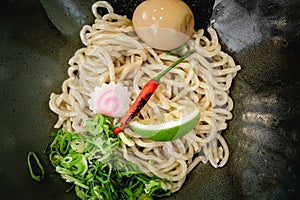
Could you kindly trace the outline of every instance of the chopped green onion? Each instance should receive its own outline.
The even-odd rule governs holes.
[[[35,152],[30,151],[27,156],[27,162],[30,174],[33,179],[40,182],[41,181],[44,179],[45,171]],[[34,160],[41,173],[40,175],[36,175],[33,171],[31,160],[31,158],[32,156]]]
[[[142,193],[138,198],[138,200],[152,200],[154,199],[150,196],[144,193]]]
[[[155,177],[150,177],[143,173],[141,171],[136,164],[124,160],[120,155],[118,150],[124,138],[114,136],[113,132],[112,120],[105,116],[98,114],[93,118],[89,119],[85,122],[90,134],[84,135],[74,134],[64,130],[60,129],[52,134],[53,138],[52,142],[48,147],[46,151],[52,164],[55,168],[56,172],[60,174],[65,181],[74,185],[67,191],[75,190],[76,195],[81,199],[108,199],[145,200],[152,199],[152,196],[169,196],[172,191],[165,186],[170,182],[166,179],[162,179]]]
[[[71,143],[71,148],[75,151],[79,153],[83,153],[85,150],[85,142],[80,139],[74,139]]]
[[[70,134],[64,134],[61,139],[60,142],[60,151],[64,154],[66,154],[68,151],[71,143],[71,139],[72,139]]]

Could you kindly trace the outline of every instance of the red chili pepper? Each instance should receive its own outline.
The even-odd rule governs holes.
[[[155,77],[147,82],[138,96],[132,105],[126,113],[121,119],[119,124],[121,124],[119,126],[115,127],[113,131],[115,135],[122,131],[128,126],[132,119],[138,115],[140,111],[145,105],[158,87],[160,79],[166,74],[173,68],[193,53],[194,53],[194,51],[190,51],[185,54],[185,55],[181,57],[166,69]]]

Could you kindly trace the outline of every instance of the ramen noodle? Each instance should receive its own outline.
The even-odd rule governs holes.
[[[192,37],[187,43],[188,47],[195,50],[193,54],[173,69],[162,79],[159,87],[141,112],[141,116],[150,118],[157,113],[166,113],[174,110],[179,106],[194,103],[198,106],[201,114],[200,120],[194,129],[182,138],[173,141],[165,142],[152,141],[142,138],[129,128],[124,130],[126,136],[133,140],[134,146],[123,144],[119,151],[125,159],[137,164],[142,171],[150,176],[156,175],[161,178],[166,178],[172,181],[172,191],[176,192],[180,189],[184,182],[188,173],[200,162],[205,163],[209,162],[215,168],[224,166],[229,156],[229,149],[221,133],[228,126],[226,121],[232,118],[233,101],[229,95],[230,86],[240,67],[236,65],[232,57],[221,50],[216,31],[212,27],[208,27],[206,32],[202,29],[195,31]],[[96,19],[92,25],[85,25],[79,33],[84,47],[76,51],[73,57],[69,60],[68,77],[62,84],[62,93],[58,94],[51,93],[49,104],[52,111],[59,116],[55,128],[65,127],[68,131],[86,135],[87,131],[85,124],[86,119],[95,115],[89,107],[88,102],[96,86],[100,86],[104,83],[119,83],[127,87],[131,94],[130,98],[132,103],[148,80],[162,71],[169,65],[178,59],[178,57],[152,48],[140,40],[134,32],[131,20],[123,16],[115,14],[112,7],[107,2],[96,2],[92,7],[92,11]],[[107,9],[108,13],[102,16],[97,11],[100,6]]]

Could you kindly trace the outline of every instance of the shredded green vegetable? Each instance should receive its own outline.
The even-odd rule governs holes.
[[[27,156],[27,163],[30,175],[33,179],[40,182],[41,181],[44,179],[45,171],[35,152],[30,151]],[[36,164],[36,165],[40,171],[41,174],[39,175],[37,175],[33,172],[32,159],[33,158]]]
[[[103,199],[107,200],[111,199],[138,200],[147,200],[153,197],[170,196],[171,190],[166,187],[168,180],[155,177],[150,177],[140,171],[137,165],[126,161],[119,154],[118,149],[121,145],[121,141],[119,137],[114,137],[111,119],[105,116],[99,114],[92,118],[87,120],[86,125],[91,135],[85,135],[73,134],[62,129],[52,133],[53,140],[46,151],[52,164],[56,170],[66,182],[73,183],[69,191],[74,189],[77,196],[81,199]]]

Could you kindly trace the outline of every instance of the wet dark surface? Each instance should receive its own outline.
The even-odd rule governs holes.
[[[183,188],[169,199],[296,199],[299,189],[299,147],[300,94],[299,75],[300,59],[297,50],[299,46],[299,2],[278,0],[274,1],[216,0],[211,18],[213,27],[217,30],[224,48],[231,54],[242,68],[235,79],[231,91],[235,106],[233,112],[234,116],[224,134],[231,152],[229,161],[226,166],[220,169],[214,169],[208,164],[201,164],[189,175]],[[0,92],[1,96],[0,103],[1,112],[0,117],[1,136],[0,145],[0,160],[1,194],[5,194],[5,199],[76,199],[74,194],[64,193],[68,186],[55,174],[43,152],[45,146],[50,140],[50,132],[57,117],[48,108],[49,95],[52,91],[60,92],[61,83],[67,76],[68,60],[80,46],[77,35],[73,35],[80,24],[89,22],[91,18],[79,21],[71,26],[68,33],[61,34],[65,17],[58,20],[49,13],[50,20],[39,1],[18,1],[8,0],[1,6],[0,23]],[[26,161],[28,151],[36,151],[46,168],[46,179],[40,184],[29,178]],[[80,12],[77,12],[76,16],[86,13],[90,10],[90,5]]]

